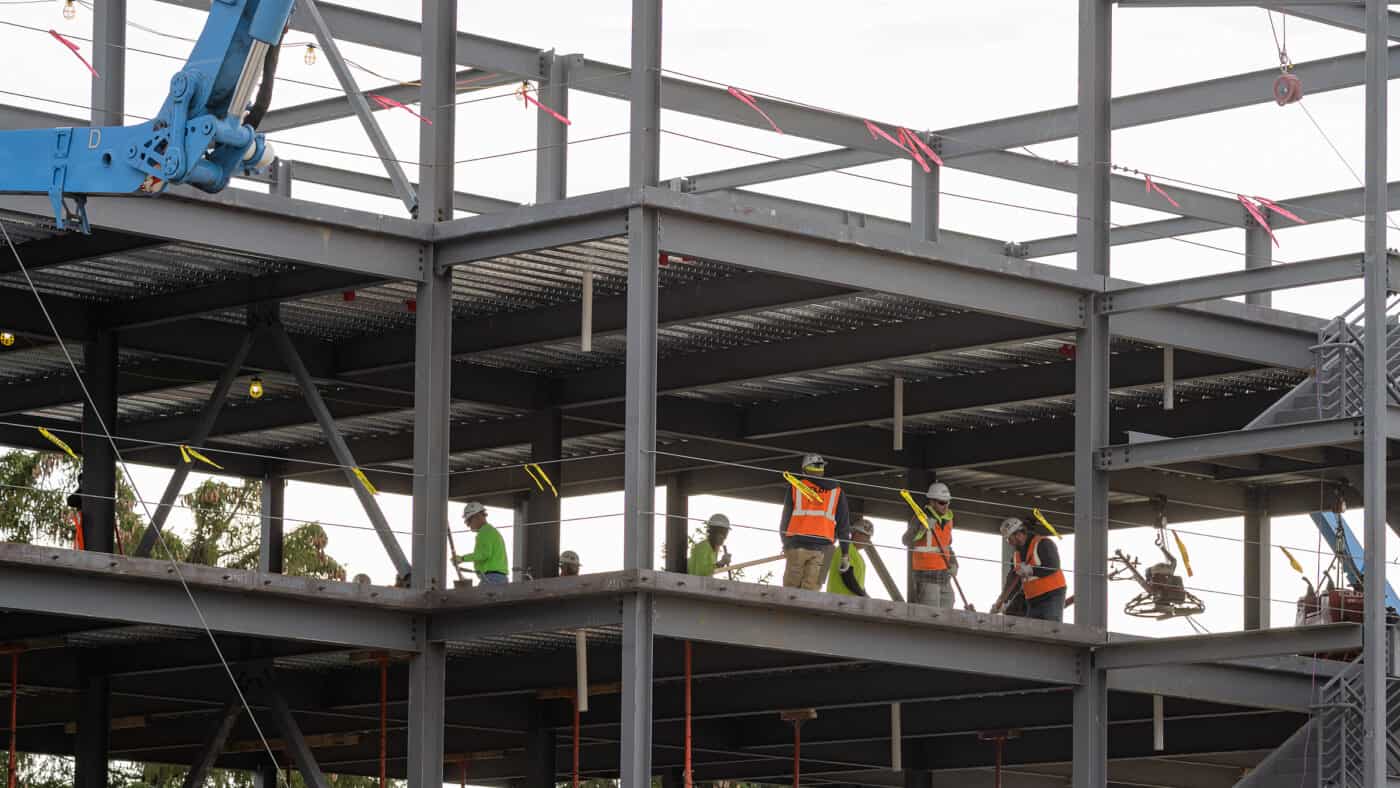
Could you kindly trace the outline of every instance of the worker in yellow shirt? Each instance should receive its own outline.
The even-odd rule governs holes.
[[[866,572],[866,562],[861,554],[862,550],[871,549],[874,525],[868,518],[862,517],[851,525],[851,540],[850,567],[846,572],[841,571],[839,562],[833,561],[830,568],[826,588],[829,593],[864,597],[868,596],[864,588]]]
[[[690,553],[687,565],[687,574],[708,577],[713,575],[717,569],[727,567],[730,563],[730,555],[724,544],[731,527],[729,519],[723,514],[714,514],[706,521],[706,539],[695,544]]]

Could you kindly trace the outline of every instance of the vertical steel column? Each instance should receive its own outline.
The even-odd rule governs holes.
[[[919,240],[940,241],[940,191],[941,167],[931,164],[930,172],[925,173],[916,162],[911,162],[912,171],[911,180],[912,203],[911,208],[911,225],[915,238]]]
[[[648,569],[652,566],[655,516],[655,463],[657,388],[656,370],[658,262],[659,252],[657,214],[652,208],[634,208],[629,211],[629,259],[626,330],[626,419],[625,430],[624,569]],[[651,783],[653,648],[653,606],[650,594],[638,593],[626,595],[623,608],[622,711],[620,776],[623,788],[648,788]],[[633,0],[631,75],[630,186],[636,193],[659,182],[662,0]]]
[[[525,752],[526,761],[524,787],[529,788],[554,788],[556,771],[556,732],[549,724],[547,712],[541,701],[535,700],[531,702],[527,722]]]
[[[904,788],[932,788],[933,784],[932,775],[932,771],[924,769],[904,769]]]
[[[257,768],[254,772],[254,784],[255,788],[279,788],[279,776],[280,770],[275,763],[267,763]]]
[[[116,458],[112,444],[104,431],[116,432],[117,398],[116,382],[118,359],[116,334],[107,330],[99,330],[84,346],[84,379],[92,401],[83,404],[82,471],[82,521],[85,549],[89,551],[112,552],[114,545],[117,480]]]
[[[519,493],[514,497],[512,509],[513,519],[511,556],[512,560],[512,582],[521,582],[529,578],[529,572],[527,560],[528,540],[528,504],[529,498],[528,494]]]
[[[293,164],[289,161],[278,160],[274,173],[274,181],[272,185],[272,193],[282,197],[291,198],[294,175]]]
[[[1262,488],[1253,488],[1248,492],[1247,507],[1244,520],[1244,630],[1266,629],[1270,627],[1270,605],[1271,591],[1270,572],[1271,522],[1267,507],[1267,491]]]
[[[75,788],[108,788],[108,758],[110,723],[110,679],[97,658],[87,657],[78,661],[80,693],[75,748]]]
[[[935,475],[925,468],[918,466],[911,466],[906,469],[905,487],[915,495],[917,501],[920,497],[935,480]],[[905,575],[905,597],[911,602],[919,602],[913,579],[912,549],[904,552]],[[919,525],[917,518],[910,512],[906,518],[906,531],[911,537]]]
[[[126,42],[127,0],[104,0],[93,4],[93,66],[98,75],[93,79],[91,89],[91,125],[95,127],[124,125],[124,102]]]
[[[415,345],[415,414],[412,557],[413,563],[412,588],[423,591],[450,587],[446,580],[446,544],[448,477],[448,445],[451,386],[452,270],[437,268],[433,245],[424,245],[424,280],[418,285]],[[419,220],[430,223],[453,219],[455,128],[455,50],[457,27],[457,0],[422,0],[421,110],[430,124],[421,124],[420,155]],[[407,784],[409,788],[440,788],[444,782],[446,645],[426,642],[410,662],[409,677]],[[428,622],[424,618],[418,631],[425,631]]]
[[[1077,334],[1075,413],[1075,623],[1107,629],[1107,539],[1108,475],[1096,467],[1095,454],[1109,439],[1108,383],[1110,338],[1108,317],[1099,314],[1092,297],[1085,299],[1085,325]],[[1078,271],[1107,279],[1110,272],[1109,247],[1110,212],[1109,193],[1112,9],[1111,0],[1079,0],[1079,10],[1077,264]],[[1073,699],[1073,785],[1077,788],[1102,788],[1106,785],[1107,739],[1107,705],[1106,672],[1094,666],[1090,652],[1081,654],[1081,684],[1075,687]]]
[[[536,485],[530,490],[527,506],[527,524],[524,536],[526,547],[526,566],[533,579],[558,577],[558,560],[560,549],[561,500],[546,484],[543,490]],[[531,417],[534,421],[531,457],[533,462],[542,464],[557,490],[562,488],[562,468],[557,462],[562,455],[562,411],[557,405],[536,410]]]
[[[568,127],[546,112],[537,111],[536,202],[543,203],[565,199],[567,195],[567,159]],[[560,56],[551,51],[541,55],[541,73],[548,73],[548,78],[539,82],[539,96],[542,103],[567,117],[569,100],[568,78],[571,56]]]
[[[691,529],[689,517],[689,476],[685,473],[678,473],[668,477],[666,485],[666,520],[664,544],[666,545],[665,570],[678,573],[686,573],[688,568],[688,536]]]
[[[1273,265],[1273,242],[1266,227],[1260,225],[1251,217],[1246,217],[1245,269],[1265,268]],[[1269,307],[1272,303],[1272,292],[1260,292],[1246,294],[1246,304]]]
[[[1364,556],[1367,568],[1385,567],[1386,512],[1388,344],[1386,314],[1389,291],[1387,239],[1388,203],[1387,165],[1388,55],[1389,14],[1386,0],[1367,0],[1365,9],[1367,45],[1365,63],[1366,152],[1365,163],[1365,297],[1363,445],[1365,531]],[[1387,765],[1387,683],[1385,591],[1384,572],[1372,568],[1373,582],[1366,582],[1365,599],[1363,670],[1365,734],[1363,744],[1364,784],[1369,788],[1382,788],[1388,784]]]
[[[261,537],[259,547],[259,572],[281,574],[284,570],[284,557],[285,479],[278,473],[267,472],[262,480],[261,511]]]

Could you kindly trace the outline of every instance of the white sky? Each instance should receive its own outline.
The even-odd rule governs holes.
[[[739,87],[917,128],[942,128],[1072,104],[1076,96],[1076,10],[1072,2],[939,3],[711,0],[668,4],[664,67]],[[1359,185],[1298,106],[1278,108],[1263,94],[1256,107],[1116,132],[1114,162],[1154,173],[1169,192],[1177,179],[1229,196],[1236,192],[1279,199]],[[1266,15],[1259,9],[1118,9],[1115,14],[1114,94],[1121,95],[1276,66],[1277,58]],[[630,3],[552,0],[526,3],[459,3],[459,26],[466,31],[625,65],[629,59]],[[0,5],[0,20],[39,27],[39,32],[0,25],[0,43],[11,53],[0,76],[0,102],[82,115],[86,110],[20,98],[17,93],[88,105],[90,83],[82,66],[43,30],[90,36],[91,11],[65,22],[56,1],[42,5]],[[954,197],[965,194],[1073,214],[1074,196],[947,169],[942,179],[944,227],[1015,242],[1073,232],[1073,219]],[[1213,632],[1238,628],[1241,621],[1241,522],[1233,519],[1183,526],[1197,576],[1188,581],[1209,607],[1198,620]],[[393,572],[351,491],[293,482],[286,497],[288,518],[318,519],[329,528],[332,553],[355,571],[388,582]],[[1113,273],[1143,282],[1242,269],[1243,231],[1229,230],[1188,237],[1195,245],[1169,240],[1113,247]],[[457,108],[458,161],[531,148],[535,145],[535,114],[500,87],[467,97]],[[566,499],[561,547],[580,552],[587,572],[620,568],[620,495]],[[823,174],[762,187],[772,193],[907,220],[909,190],[837,174]],[[369,143],[354,119],[272,135],[283,157],[378,173]],[[520,201],[533,200],[534,155],[527,152],[457,165],[457,188]],[[736,562],[776,553],[777,506],[699,497],[690,503],[696,518],[721,510],[736,522],[771,531],[735,530],[729,542]],[[826,145],[665,111],[663,128],[783,157],[820,150]],[[1304,103],[1358,172],[1364,159],[1362,89],[1307,96]],[[627,138],[573,144],[569,164],[571,195],[625,185]],[[1338,221],[1280,231],[1280,263],[1361,250],[1361,223]],[[761,157],[663,134],[663,179],[762,161]],[[998,590],[1000,546],[991,536],[958,533],[963,585],[981,610]],[[157,110],[177,62],[133,50],[128,61],[128,113],[149,114]],[[1298,63],[1362,50],[1362,35],[1293,19],[1287,24],[1290,53]],[[574,91],[570,111],[572,140],[626,131],[625,104]],[[1276,307],[1327,317],[1360,298],[1359,282],[1347,282],[1275,294]],[[149,0],[130,0],[131,22],[187,37],[198,33],[204,15]],[[1318,536],[1306,517],[1276,519],[1273,536],[1315,572]],[[1302,583],[1276,550],[1273,565],[1274,624],[1289,625]],[[395,79],[416,79],[417,59],[344,44],[346,56]],[[402,216],[398,201],[298,184],[295,195]],[[403,111],[377,114],[402,161],[416,160],[418,121]],[[334,87],[326,57],[307,67],[295,48],[283,56],[280,76]],[[1189,634],[1186,622],[1151,623],[1112,614],[1112,629],[1147,635]],[[1109,544],[1154,562],[1151,529],[1113,531]],[[339,91],[279,82],[274,108],[328,97]],[[189,45],[131,29],[128,47],[184,56]],[[418,3],[360,0],[344,4],[416,19]],[[397,530],[409,530],[408,499],[385,494],[380,502]],[[898,161],[860,168],[859,172],[907,184],[911,165]],[[144,497],[158,500],[167,472],[141,468],[135,478]],[[1038,155],[1072,160],[1074,141],[1031,146]],[[1165,217],[1157,212],[1114,206],[1114,221],[1133,222]],[[877,544],[897,545],[902,525],[877,520]],[[1111,611],[1137,591],[1127,582],[1111,585]],[[900,554],[885,549],[884,558],[902,581]],[[357,157],[292,145],[302,143],[363,154]],[[381,79],[358,73],[362,89],[384,84]],[[494,523],[509,525],[511,512],[492,510]],[[1072,538],[1060,550],[1072,566]],[[976,503],[957,502],[954,508],[976,512]],[[470,550],[471,537],[463,536],[458,551]],[[1073,266],[1071,256],[1045,260]],[[1348,516],[1360,532],[1361,512]]]

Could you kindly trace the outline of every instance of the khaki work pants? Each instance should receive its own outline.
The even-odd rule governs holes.
[[[820,590],[824,579],[822,571],[827,551],[815,549],[791,548],[784,551],[786,562],[783,583],[784,587],[797,588],[808,590]]]
[[[915,590],[911,601],[916,603],[944,609],[952,609],[955,603],[950,574],[946,571],[930,571],[916,570],[913,575]]]

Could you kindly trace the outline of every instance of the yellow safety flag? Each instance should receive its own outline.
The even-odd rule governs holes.
[[[1042,513],[1038,508],[1033,508],[1032,513],[1037,522],[1043,526],[1047,531],[1057,539],[1062,539],[1060,534]]]
[[[70,446],[47,429],[43,427],[37,427],[38,431],[41,435],[61,449],[69,456],[74,459],[80,459],[79,457]]]
[[[219,470],[223,470],[223,467],[210,459],[198,451],[187,445],[180,445],[180,451],[184,463],[189,464],[194,460],[198,460]]]
[[[810,502],[821,504],[821,497],[807,484],[800,480],[789,472],[783,472],[783,478],[790,483],[795,490]]]
[[[921,507],[917,504],[908,490],[900,489],[900,497],[907,503],[923,527],[924,531],[928,529],[928,519],[926,514]]]
[[[361,469],[357,467],[353,467],[352,472],[371,495],[377,495],[378,491]]]
[[[557,499],[559,495],[558,491],[549,476],[539,464],[535,463],[533,464],[526,464],[524,467],[527,473],[536,484],[539,490],[543,492],[546,484]]]
[[[1181,538],[1174,528],[1172,534],[1186,570],[1188,577],[1193,577],[1194,575],[1191,565],[1189,554]]]
[[[1303,567],[1285,546],[1279,545],[1280,549],[1288,559],[1291,566],[1294,570],[1300,574],[1305,574]]]

